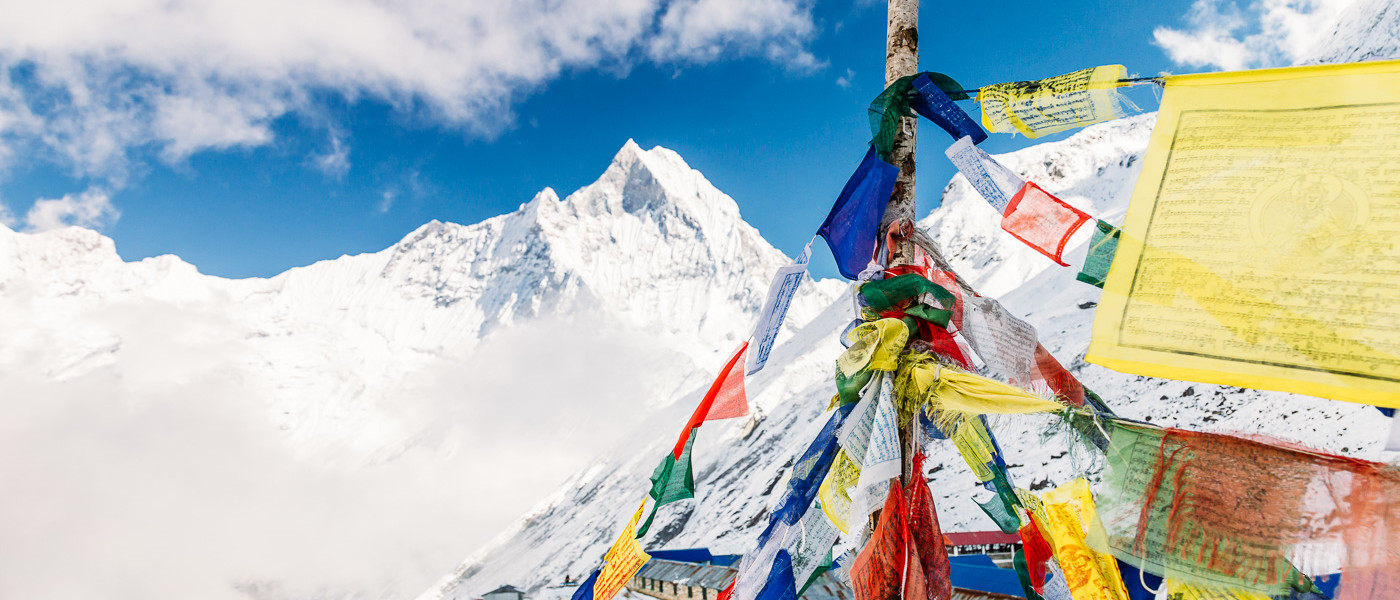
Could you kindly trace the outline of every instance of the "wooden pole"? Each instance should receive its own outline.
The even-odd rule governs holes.
[[[897,79],[918,73],[918,0],[888,0],[887,39],[885,82],[886,88]],[[892,164],[901,170],[884,218],[886,224],[902,219],[915,220],[915,201],[914,197],[916,121],[913,117],[903,117],[900,122],[891,157]]]
[[[888,0],[885,82],[886,88],[898,79],[918,73],[918,0]],[[902,116],[891,154],[891,163],[899,169],[899,175],[892,195],[887,206],[881,229],[882,238],[890,223],[902,220],[912,223],[916,220],[914,188],[915,182],[916,119]],[[907,485],[911,476],[913,456],[917,444],[918,416],[900,432],[903,461],[900,481]],[[901,235],[898,248],[889,248],[890,266],[906,263],[913,255],[910,238]]]

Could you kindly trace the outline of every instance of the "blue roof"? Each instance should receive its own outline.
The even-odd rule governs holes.
[[[995,563],[987,554],[972,554],[968,555],[962,555],[950,556],[949,560],[951,564],[961,564],[971,566],[997,568]]]
[[[651,557],[666,560],[682,562],[703,563],[710,562],[714,557],[707,548],[693,548],[691,549],[659,550],[649,550],[648,553]]]
[[[953,587],[962,589],[1006,595],[1023,599],[1024,593],[1015,570],[998,568],[994,566],[977,566],[970,564],[966,561],[950,561],[951,577]]]

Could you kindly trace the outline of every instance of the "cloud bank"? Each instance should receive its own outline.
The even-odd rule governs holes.
[[[810,0],[526,0],[506,2],[444,2],[435,0],[172,0],[58,0],[46,3],[9,3],[0,19],[0,167],[21,152],[43,151],[81,176],[99,176],[118,186],[127,173],[132,148],[150,149],[169,161],[179,161],[198,151],[263,145],[273,140],[272,122],[289,113],[314,110],[319,95],[335,94],[351,101],[372,98],[427,121],[488,137],[510,123],[512,102],[570,69],[626,68],[643,60],[659,64],[700,64],[733,57],[758,56],[790,68],[805,69],[818,64],[805,46],[814,34]],[[332,143],[323,167],[333,177],[343,168],[342,148]]]
[[[1154,43],[1165,50],[1173,62],[1190,67],[1212,67],[1224,70],[1230,70],[1289,65],[1303,60],[1331,30],[1330,26],[1354,0],[1258,0],[1242,8],[1234,2],[1219,0],[1196,0],[1185,18],[1187,28],[1158,27],[1154,31]]]

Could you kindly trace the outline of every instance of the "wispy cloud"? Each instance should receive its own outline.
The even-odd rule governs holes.
[[[848,89],[852,86],[855,75],[854,71],[848,68],[843,75],[836,79],[836,85],[844,89]]]
[[[179,161],[201,150],[265,145],[275,138],[271,123],[288,113],[315,112],[317,99],[330,92],[352,101],[368,98],[390,103],[434,123],[490,137],[511,122],[513,102],[568,70],[649,61],[660,64],[695,64],[755,55],[794,69],[810,69],[820,63],[805,47],[815,33],[810,0],[533,0],[521,2],[439,2],[435,0],[308,0],[289,4],[280,0],[211,0],[113,3],[102,0],[63,0],[57,4],[13,3],[0,21],[0,165],[7,156],[45,154],[83,176],[98,176],[119,183],[129,170],[132,148],[153,148],[165,161]]]
[[[109,195],[105,192],[94,188],[78,194],[71,194],[55,199],[40,199],[34,202],[25,217],[25,230],[33,232],[40,232],[70,226],[77,226],[100,230],[116,222],[121,213],[112,205]],[[0,212],[0,218],[6,216]]]
[[[1259,0],[1241,8],[1237,3],[1221,0],[1195,0],[1185,18],[1187,26],[1180,29],[1162,26],[1154,30],[1154,43],[1166,51],[1175,63],[1192,67],[1213,67],[1230,70],[1291,64],[1307,58],[1342,12],[1353,0]]]
[[[333,130],[329,137],[329,146],[323,153],[315,154],[310,158],[312,166],[329,178],[337,180],[343,179],[350,169],[350,148],[343,135]]]
[[[391,189],[386,189],[381,192],[380,198],[375,207],[377,212],[383,214],[387,214],[392,208],[398,195],[398,191]]]

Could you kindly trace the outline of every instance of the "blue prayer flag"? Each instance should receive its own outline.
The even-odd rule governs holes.
[[[1117,560],[1118,567],[1130,600],[1152,600],[1156,595],[1147,588],[1154,590],[1160,588],[1163,578],[1150,573],[1141,571],[1135,566],[1121,560]]]
[[[880,160],[873,146],[843,189],[831,211],[817,233],[826,240],[831,249],[839,271],[844,277],[854,280],[874,257],[883,213],[892,194],[899,171],[896,167]]]
[[[580,584],[578,588],[572,596],[571,600],[593,600],[594,587],[597,579],[602,569],[600,567],[593,572],[585,581]]]
[[[956,140],[969,135],[975,145],[987,139],[988,134],[974,121],[937,85],[936,85],[925,72],[913,81],[913,86],[919,95],[910,101],[910,106],[919,114],[935,123]]]
[[[763,588],[758,595],[756,600],[797,600],[795,578],[790,556],[786,548],[777,552],[773,567]]]

